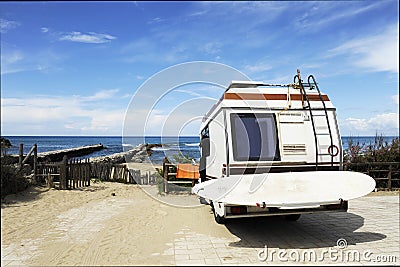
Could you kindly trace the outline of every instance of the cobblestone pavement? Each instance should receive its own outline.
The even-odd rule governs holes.
[[[240,265],[297,264],[303,264],[375,265],[379,264],[390,265],[400,265],[399,250],[399,196],[376,196],[372,197],[365,197],[351,201],[347,213],[342,212],[311,214],[302,215],[298,221],[294,222],[287,221],[279,217],[270,217],[237,219],[227,222],[226,226],[232,235],[231,238],[216,238],[209,235],[197,233],[186,227],[177,233],[174,242],[166,244],[171,248],[164,251],[163,255],[170,255],[174,259],[165,264],[188,265]]]

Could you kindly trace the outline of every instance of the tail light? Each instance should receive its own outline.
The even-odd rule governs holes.
[[[247,210],[246,206],[232,206],[231,209],[231,213],[237,215],[242,214],[246,214],[247,212]]]

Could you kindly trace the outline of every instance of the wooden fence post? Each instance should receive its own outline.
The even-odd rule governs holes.
[[[23,154],[23,144],[21,144],[23,143],[19,144],[19,165],[22,169]]]
[[[164,180],[163,178],[164,188],[164,193],[168,193],[168,177],[169,167],[164,161],[163,163],[163,172]]]
[[[87,186],[90,186],[91,172],[91,166],[90,161],[91,160],[87,159],[87,176],[88,174],[87,181]]]
[[[388,177],[387,175],[388,181],[388,185],[387,185],[389,190],[391,190],[392,186],[392,165],[391,162],[389,166]]]
[[[111,176],[111,172],[112,166],[111,162],[108,162],[107,175],[107,180],[110,181],[111,181],[112,177]]]
[[[53,177],[50,172],[47,174],[47,181],[46,179],[47,186],[49,189],[53,187],[53,180],[52,176]]]
[[[37,145],[35,142],[34,147],[34,155],[33,168],[34,174],[33,172],[34,176],[34,182],[37,183]]]
[[[67,161],[66,169],[66,173],[68,173],[68,176],[66,176],[66,183],[68,188],[70,188],[75,189],[76,181],[76,168],[74,163],[74,159],[73,159],[68,160],[67,158],[66,163]]]
[[[79,187],[82,187],[83,185],[83,175],[82,160],[79,160],[77,161],[78,165],[78,174]]]
[[[67,157],[66,154],[63,158],[62,163],[60,166],[60,189],[64,190],[67,189],[67,179],[68,181],[67,174]]]
[[[127,176],[127,170],[128,172],[126,165],[123,165],[122,173],[122,177],[123,177],[125,183],[129,183],[129,176]]]

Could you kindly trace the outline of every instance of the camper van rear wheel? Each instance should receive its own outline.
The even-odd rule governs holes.
[[[220,217],[222,216],[218,215],[214,207],[214,203],[212,202],[211,201],[210,205],[212,209],[212,211],[214,215],[215,221],[219,224],[224,224],[225,222],[225,217]]]
[[[209,205],[209,204],[206,200],[205,198],[201,197],[198,199],[200,200],[200,204]]]
[[[291,221],[296,221],[300,218],[301,214],[289,214],[291,215],[286,215],[285,218],[286,220]]]
[[[214,211],[214,215],[215,221],[219,224],[223,224],[225,223],[225,219],[226,218],[222,217],[216,213],[215,209],[212,211]]]

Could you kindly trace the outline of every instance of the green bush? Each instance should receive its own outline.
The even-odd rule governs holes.
[[[1,153],[2,156],[5,156],[7,153],[8,148],[12,147],[12,145],[10,141],[6,138],[2,137],[0,137],[0,141]]]
[[[399,137],[393,138],[391,142],[384,141],[383,136],[376,135],[373,144],[372,142],[368,144],[363,143],[361,145],[359,141],[355,142],[351,137],[348,143],[348,148],[345,152],[344,161],[346,163],[358,163],[381,162],[400,162],[399,145]]]
[[[393,138],[391,142],[384,141],[382,136],[376,135],[374,141],[369,143],[369,144],[357,142],[350,138],[348,145],[348,148],[345,152],[344,161],[346,170],[365,173],[374,178],[376,178],[376,188],[389,188],[389,180],[379,178],[388,178],[390,173],[392,181],[390,187],[393,188],[399,188],[400,184],[399,180],[400,176],[399,168],[400,164],[399,143],[399,137]]]
[[[179,150],[177,154],[173,154],[172,156],[174,163],[191,163],[193,158],[190,158],[188,154],[184,155],[183,155]]]
[[[7,157],[2,157],[1,160],[1,194],[2,198],[9,194],[16,193],[23,190],[27,188],[29,184],[27,180],[20,171],[18,166],[14,165],[7,164]]]

